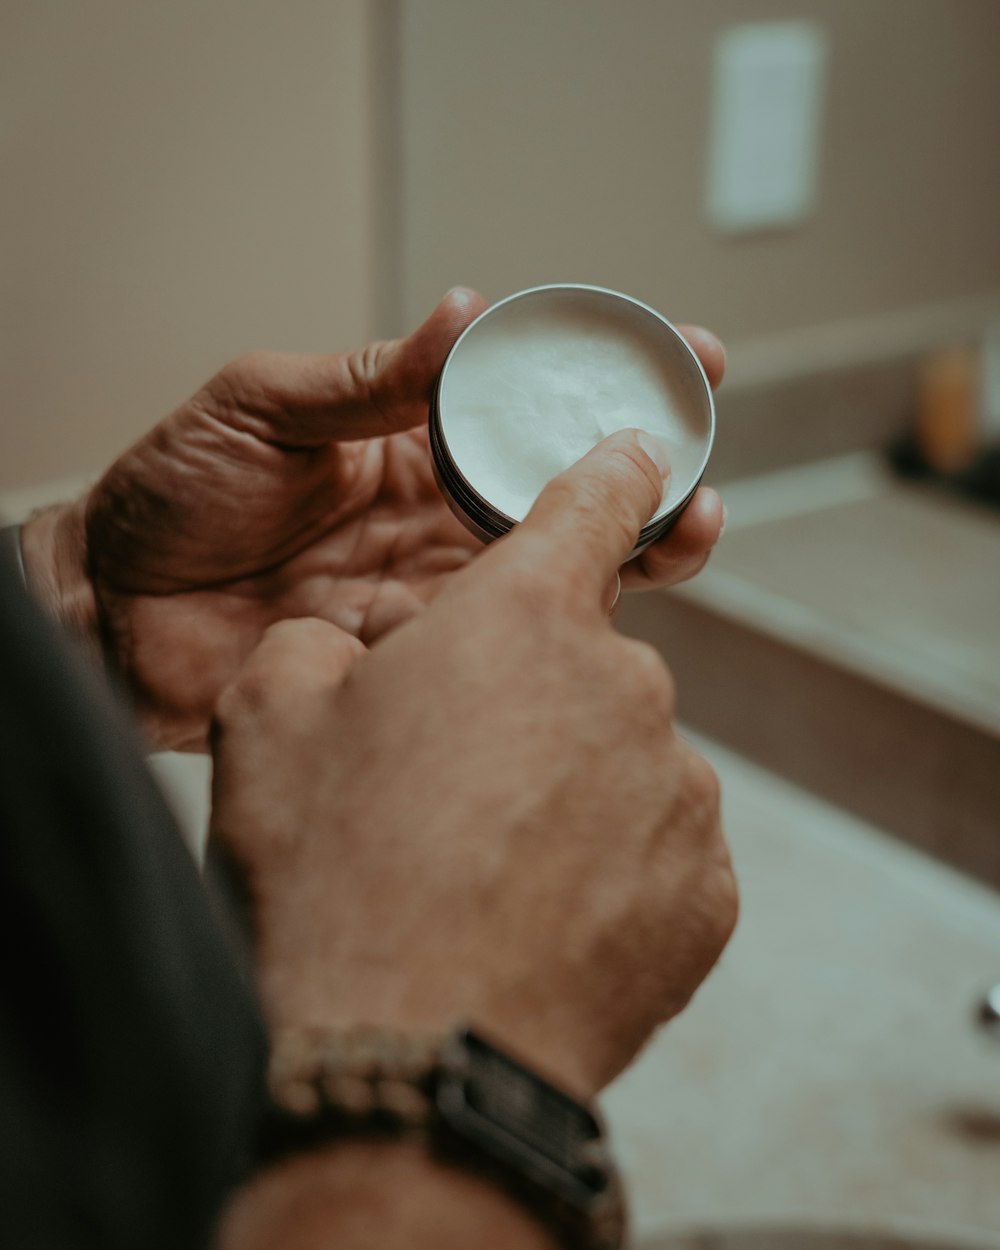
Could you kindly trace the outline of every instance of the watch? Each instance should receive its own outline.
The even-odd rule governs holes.
[[[436,1159],[468,1170],[496,1184],[531,1210],[566,1246],[579,1250],[616,1250],[623,1245],[625,1221],[621,1187],[599,1115],[470,1028],[463,1027],[442,1038],[424,1038],[373,1028],[339,1031],[299,1029],[278,1034],[268,1068],[269,1103],[261,1124],[257,1158],[265,1164],[292,1152],[348,1137],[411,1137],[421,1141]]]

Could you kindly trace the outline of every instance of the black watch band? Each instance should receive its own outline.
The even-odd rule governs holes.
[[[563,1244],[576,1250],[617,1250],[623,1244],[625,1220],[621,1188],[599,1116],[474,1031],[462,1027],[443,1039],[426,1040],[375,1029],[340,1032],[297,1030],[277,1038],[269,1069],[270,1104],[261,1127],[258,1157],[261,1163],[340,1138],[409,1136],[422,1142],[434,1157],[491,1181],[529,1209]]]

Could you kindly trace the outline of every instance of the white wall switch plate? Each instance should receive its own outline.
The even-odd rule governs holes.
[[[813,21],[795,20],[734,25],[719,36],[715,47],[712,120],[708,166],[707,210],[710,223],[721,232],[736,233],[793,226],[806,218],[815,201],[820,159],[821,120],[828,47],[825,29]]]

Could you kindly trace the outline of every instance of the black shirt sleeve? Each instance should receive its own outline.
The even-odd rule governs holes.
[[[207,1245],[220,1204],[243,1164],[259,1108],[266,1047],[260,1016],[213,914],[194,864],[143,761],[127,717],[21,588],[13,569],[0,563],[0,1139],[0,1245],[27,1250],[84,1247],[188,1250]]]

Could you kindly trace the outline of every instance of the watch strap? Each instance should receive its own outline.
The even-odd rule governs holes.
[[[594,1113],[470,1030],[461,1029],[445,1038],[421,1038],[371,1028],[333,1033],[325,1030],[294,1030],[277,1038],[269,1069],[270,1106],[261,1128],[258,1157],[263,1162],[343,1138],[415,1139],[443,1163],[470,1171],[497,1186],[532,1212],[563,1244],[576,1250],[618,1250],[624,1239],[624,1204],[619,1178],[608,1153],[602,1126]],[[532,1148],[532,1129],[538,1125],[539,1141],[545,1141],[545,1106],[570,1107],[574,1123],[585,1127],[583,1142],[554,1131],[549,1150]],[[480,1077],[471,1097],[462,1096],[470,1062]],[[504,1103],[513,1118],[514,1132],[504,1125]],[[506,1070],[521,1075],[521,1082],[503,1080]]]

